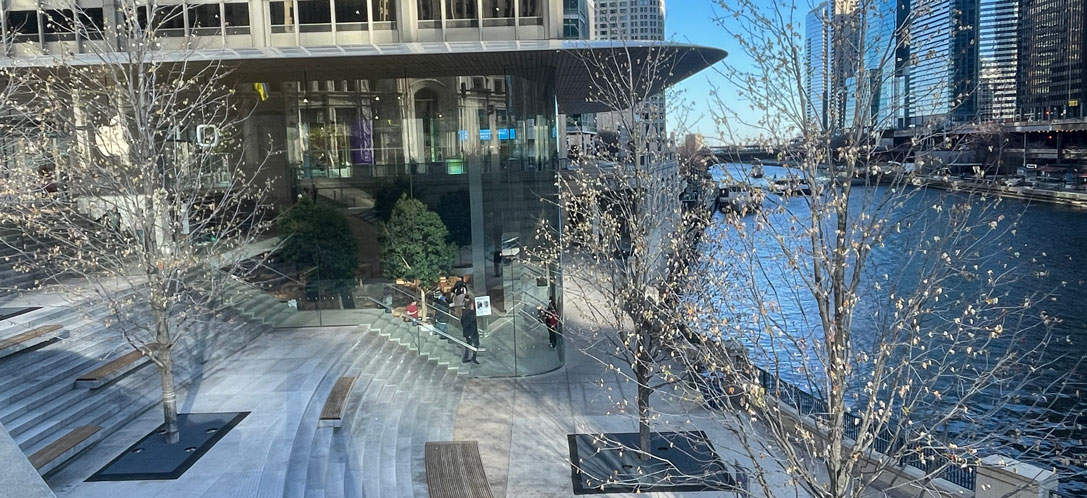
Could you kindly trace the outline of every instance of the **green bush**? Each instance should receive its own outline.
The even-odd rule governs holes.
[[[419,280],[424,287],[433,285],[443,273],[451,267],[456,257],[456,247],[448,241],[449,233],[441,218],[420,201],[405,196],[396,202],[388,221],[383,227],[381,238],[381,261],[384,272],[387,277],[396,279]]]

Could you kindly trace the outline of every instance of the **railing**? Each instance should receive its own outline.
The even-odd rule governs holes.
[[[936,475],[954,484],[970,490],[976,490],[976,464],[957,461],[953,455],[949,456],[935,448],[923,447],[915,449],[906,449],[899,460],[899,464],[911,466],[931,475]],[[756,367],[759,384],[769,395],[773,396],[795,408],[801,416],[807,416],[825,421],[830,411],[825,401],[759,367]],[[896,437],[893,431],[884,428],[875,438],[872,445],[874,450],[885,455],[902,451],[908,439],[908,432],[904,432]],[[848,412],[844,423],[845,436],[855,441],[859,439],[861,418]]]
[[[482,352],[486,349],[473,346],[461,339],[441,330],[435,324],[426,323],[422,320],[408,317],[412,324],[417,326],[419,330],[424,330],[431,334],[439,336],[449,341],[473,351]],[[447,312],[443,311],[435,306],[435,302],[430,296],[426,296],[427,302],[427,312],[446,319],[445,324],[459,323],[460,319]],[[418,301],[421,296],[400,288],[393,284],[382,284],[382,290],[392,292],[394,296],[400,295],[400,302],[410,300]],[[371,296],[362,296],[366,299],[376,304],[380,307],[390,312],[395,308],[394,303],[386,303]],[[416,334],[417,345],[421,345],[422,339]]]

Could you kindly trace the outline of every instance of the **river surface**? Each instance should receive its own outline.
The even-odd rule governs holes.
[[[1082,363],[1087,351],[1087,210],[1003,200],[989,212],[1004,214],[1008,220],[1015,220],[1014,232],[1002,233],[998,242],[1004,254],[1018,253],[1015,258],[1008,257],[1008,287],[1000,290],[1010,297],[1047,295],[1046,299],[1037,306],[1060,320],[1052,329],[1053,336],[1064,338],[1054,353],[1061,355],[1048,369],[1051,375],[1067,374],[1059,396],[1051,396],[1043,406],[1011,403],[1003,420],[999,417],[983,422],[993,426],[981,429],[1005,433],[1009,447],[999,450],[1004,454],[1038,462],[1058,470],[1062,483],[1061,490],[1069,496],[1087,496],[1087,370]],[[910,274],[911,264],[904,244],[888,244],[873,250],[865,275]],[[911,210],[960,195],[939,190],[916,191],[903,208]],[[802,298],[780,301],[782,315],[811,319],[811,302]],[[806,210],[806,199],[767,195],[766,203],[785,203],[790,210],[797,212]],[[766,166],[764,179],[750,181],[756,186],[790,174],[785,168]],[[745,177],[748,167],[741,165],[728,165],[714,174],[719,180],[722,176]],[[1021,453],[1018,445],[1039,442],[1048,454],[1036,458]],[[798,285],[795,280],[774,282],[784,287]],[[785,271],[767,278],[791,279]],[[858,316],[865,314],[863,301],[858,307]],[[1008,424],[1018,426],[1018,431],[1009,430]],[[880,189],[885,187],[859,187]]]

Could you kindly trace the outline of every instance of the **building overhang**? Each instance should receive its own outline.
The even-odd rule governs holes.
[[[527,40],[515,41],[444,42],[298,47],[270,47],[156,52],[156,60],[167,63],[221,63],[231,69],[231,79],[240,82],[257,82],[273,84],[287,81],[353,79],[412,78],[518,74],[548,76],[554,74],[559,112],[570,114],[615,110],[593,98],[593,79],[617,74],[612,66],[633,67],[634,79],[646,85],[637,92],[645,95],[654,94],[724,59],[728,53],[720,49],[680,43],[638,41]],[[49,66],[56,63],[51,56],[1,60],[0,66]],[[104,63],[102,54],[78,54],[67,58],[67,65],[94,65]],[[117,53],[118,63],[123,63],[122,55]],[[651,57],[653,64],[644,63]]]

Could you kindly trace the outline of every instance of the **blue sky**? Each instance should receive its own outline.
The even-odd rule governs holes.
[[[725,49],[729,54],[726,60],[729,64],[741,68],[754,66],[753,61],[744,55],[731,35],[715,22],[715,18],[721,14],[718,0],[666,0],[666,38],[676,42],[684,42]],[[716,84],[726,105],[733,111],[745,109],[748,105],[735,98],[736,93],[719,73],[710,68],[703,71],[681,83],[678,87],[685,90],[684,98],[693,104],[696,110],[690,118],[689,131],[702,133],[710,145],[723,142],[730,143],[756,137],[761,134],[748,126],[733,121],[735,137],[722,139],[719,135],[723,132],[716,127],[710,110],[709,95]],[[794,3],[801,7],[812,2],[803,0],[756,0],[755,6],[760,9],[773,6],[775,1],[780,5]],[[724,63],[718,63],[718,69],[724,70]]]
[[[728,36],[723,29],[714,22],[715,13],[718,9],[716,0],[669,0],[666,5],[666,36],[677,42],[686,42],[701,45],[722,48],[730,52],[730,58],[735,54],[734,43],[729,43]],[[711,80],[721,85],[720,76],[710,68],[682,82],[680,87],[685,90],[685,98],[695,104],[695,113],[692,118],[701,118],[691,124],[692,132],[700,132],[709,139],[719,134],[712,121],[707,100],[712,89]]]

